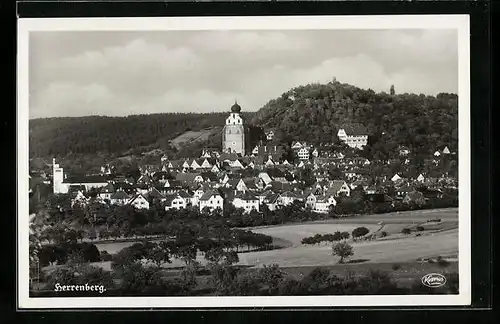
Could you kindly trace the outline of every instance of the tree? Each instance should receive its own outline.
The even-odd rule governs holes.
[[[391,85],[390,90],[390,95],[393,96],[395,95],[395,90],[394,85]]]
[[[335,256],[339,256],[340,258],[339,263],[344,263],[344,260],[349,257],[353,255],[354,255],[353,247],[351,245],[346,242],[341,242],[334,244],[332,248],[332,254]]]

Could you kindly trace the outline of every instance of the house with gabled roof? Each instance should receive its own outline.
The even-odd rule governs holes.
[[[178,192],[178,194],[179,196],[186,201],[186,206],[196,206],[198,202],[198,199],[195,199],[194,195],[184,190],[182,190]]]
[[[106,186],[101,188],[99,193],[98,195],[101,199],[106,200],[110,200],[111,198],[111,196],[115,191],[113,184],[109,183]]]
[[[161,202],[165,200],[165,196],[157,189],[153,187],[145,194],[145,197],[149,200],[156,200]]]
[[[111,204],[116,205],[123,205],[127,203],[130,199],[130,197],[124,190],[120,188],[116,192],[111,195],[110,200]]]
[[[266,185],[270,184],[273,180],[270,175],[266,172],[261,172],[258,174],[258,178],[262,179],[265,185]]]
[[[199,201],[199,205],[200,211],[202,211],[206,208],[208,208],[208,210],[213,211],[217,209],[223,210],[224,199],[218,190],[211,190],[206,192],[200,197]]]
[[[244,193],[240,193],[236,194],[232,202],[235,207],[238,208],[243,208],[245,212],[249,213],[253,210],[257,211],[258,213],[260,205],[259,199],[253,194],[253,193],[248,192],[248,191]]]
[[[415,179],[419,182],[425,182],[425,178],[423,174],[422,173]]]
[[[337,197],[341,195],[350,196],[350,189],[345,180],[334,180],[326,191],[326,194],[331,195],[335,197]]]
[[[368,133],[365,127],[357,122],[352,124],[346,124],[341,126],[338,131],[337,135],[340,140],[352,148],[356,148],[361,149],[367,145],[368,139]]]
[[[138,185],[142,185],[147,186],[152,184],[153,182],[150,176],[146,174],[140,176],[136,183]]]
[[[270,211],[272,211],[276,210],[276,209],[279,204],[279,199],[280,195],[276,193],[272,192],[268,192],[268,194],[264,197],[263,202],[267,206]]]
[[[74,191],[70,192],[71,202],[71,207],[72,207],[76,204],[82,206],[86,205],[89,200],[89,198],[85,196],[84,192],[81,190],[76,190],[78,191]]]
[[[200,183],[204,181],[203,176],[199,173],[195,173],[188,172],[184,173],[178,173],[176,176],[176,180],[180,181],[183,185],[187,185],[197,182],[195,183]]]
[[[331,207],[336,205],[337,203],[333,195],[324,195],[316,197],[316,203],[315,201],[314,211],[318,213],[327,213],[329,212]]]
[[[148,209],[150,208],[150,204],[143,194],[139,193],[135,195],[127,202],[127,204],[132,206],[137,209]]]
[[[395,182],[403,180],[403,176],[402,178],[399,174],[396,173],[391,179],[392,182]]]
[[[286,206],[292,204],[293,202],[301,200],[297,195],[296,193],[289,191],[287,191],[279,195],[278,202],[278,204],[282,206]]]
[[[315,208],[316,200],[317,196],[313,193],[311,192],[306,196],[305,201],[305,207],[308,208],[313,209]]]
[[[302,148],[307,146],[308,145],[304,142],[296,141],[297,142],[292,142],[291,149],[294,150],[298,150]]]
[[[177,210],[186,208],[187,204],[186,200],[183,198],[181,196],[178,192],[177,194],[169,195],[166,196],[164,202],[166,212],[167,211],[172,209],[176,209]]]

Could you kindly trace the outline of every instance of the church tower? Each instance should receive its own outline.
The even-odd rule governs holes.
[[[229,116],[226,120],[226,123],[223,129],[223,133],[222,146],[223,152],[228,153],[234,153],[238,154],[245,155],[245,133],[244,129],[243,120],[240,115],[241,108],[236,101],[231,108],[231,112]]]

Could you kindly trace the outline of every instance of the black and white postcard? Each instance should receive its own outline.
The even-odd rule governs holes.
[[[324,307],[466,305],[471,302],[469,19],[467,15],[387,16],[194,17],[160,18],[21,18],[18,22],[18,303],[19,309],[126,308]]]

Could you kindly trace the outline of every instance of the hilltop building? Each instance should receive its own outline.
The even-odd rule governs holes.
[[[228,153],[234,153],[238,154],[245,155],[245,133],[242,116],[240,116],[241,108],[236,101],[231,108],[231,112],[229,116],[226,120],[226,123],[223,129],[223,133],[222,146],[223,152]]]
[[[344,125],[340,127],[337,135],[342,142],[353,148],[363,149],[363,147],[367,145],[368,139],[368,133],[366,129],[363,125],[359,124],[352,124],[348,125]]]

